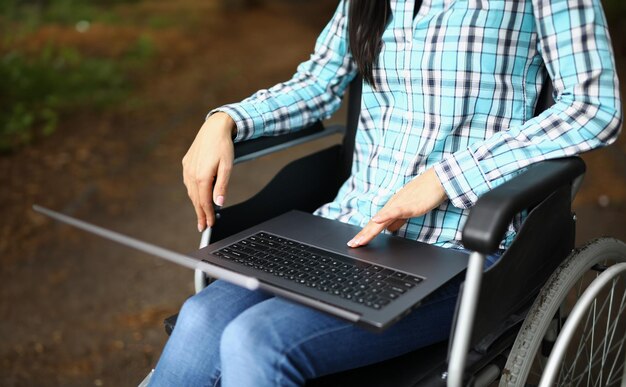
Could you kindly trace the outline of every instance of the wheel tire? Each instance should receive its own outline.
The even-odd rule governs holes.
[[[552,323],[555,315],[576,283],[595,265],[606,261],[611,262],[626,262],[626,244],[613,238],[600,238],[592,241],[579,250],[575,250],[555,271],[543,287],[531,308],[517,336],[506,363],[500,382],[499,387],[518,387],[525,386],[536,356],[541,348],[542,342]]]

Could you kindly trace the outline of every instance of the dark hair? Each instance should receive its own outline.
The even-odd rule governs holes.
[[[381,49],[381,42],[383,33],[387,23],[390,7],[389,0],[351,0],[350,4],[348,26],[350,51],[355,61],[359,72],[365,81],[374,86],[373,70],[373,66],[377,59]]]

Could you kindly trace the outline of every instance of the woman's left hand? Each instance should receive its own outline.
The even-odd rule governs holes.
[[[433,168],[430,168],[407,184],[395,194],[391,198],[386,204],[354,238],[348,242],[348,246],[353,247],[358,247],[368,244],[377,235],[386,229],[392,232],[397,231],[409,218],[418,217],[423,215],[440,205],[447,197],[443,187]]]

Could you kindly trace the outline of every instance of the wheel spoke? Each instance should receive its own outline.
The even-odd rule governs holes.
[[[587,372],[587,386],[591,385],[591,369],[601,361],[603,365],[606,357],[603,350],[603,357],[595,361],[599,351],[607,347],[606,343],[608,331],[614,333],[617,327],[617,321],[613,321],[609,326],[603,340],[599,343],[597,348],[594,348],[595,334],[595,329],[596,323],[608,305],[612,305],[612,299],[607,296],[598,311],[597,300],[595,300],[588,312],[584,328],[581,334],[582,336],[577,350],[577,354],[572,364],[567,371],[565,376],[564,381],[570,380],[575,381],[582,382],[582,378]],[[586,354],[588,364],[578,377],[574,377],[576,374],[576,366],[582,352]],[[620,314],[624,311],[623,303],[626,299],[623,297],[618,313]],[[587,331],[592,314],[594,316],[592,324],[592,328],[590,332]],[[591,346],[587,345],[591,338]],[[564,359],[562,366],[567,362]],[[609,343],[609,348],[614,348]],[[614,335],[611,335],[611,342]],[[561,379],[560,374],[558,379]],[[608,317],[610,321],[610,314]]]
[[[613,279],[610,292],[609,299],[609,307],[607,315],[605,331],[605,339],[603,344],[602,363],[598,378],[599,383],[603,378],[604,365],[606,364],[608,354],[607,351],[607,344],[610,348],[612,342],[614,333],[615,333],[615,329],[614,329],[608,342],[606,340],[606,336],[609,331],[609,327],[611,319],[612,311],[613,300],[615,289],[617,282],[618,278]]]
[[[616,378],[613,382],[613,380],[607,379],[607,385],[610,385],[617,382],[620,374],[622,374],[624,369],[624,363],[623,361],[616,371],[616,375],[615,373]],[[621,376],[624,377],[624,375]],[[623,378],[622,381],[623,383]]]
[[[591,370],[591,368],[585,368],[580,374],[580,375],[573,379],[571,380],[574,381],[581,381],[583,378],[587,373],[587,372]],[[599,364],[600,360],[597,360],[591,364],[592,368],[597,365]],[[620,346],[620,344],[616,344],[608,351],[611,351],[616,348]]]
[[[584,369],[582,371],[578,377],[571,380],[573,381],[579,381],[587,372],[588,378],[590,374],[593,367],[599,364],[604,359],[600,358],[595,361],[590,360],[589,365]],[[626,337],[622,337],[622,340],[614,345],[609,345],[609,349],[608,352],[612,352],[615,348],[619,347],[620,351],[624,344],[624,340],[626,340]],[[619,318],[616,318],[609,327],[610,330],[615,331],[619,322]],[[595,358],[598,352],[603,346],[599,345],[591,354],[591,359]],[[626,309],[626,305],[623,303],[621,303],[619,311],[620,316]],[[572,373],[572,367],[567,373]],[[584,341],[587,342],[589,338],[587,333],[587,339]],[[607,339],[605,334],[605,338],[603,341]],[[589,386],[589,380],[588,383]]]
[[[622,296],[619,309],[617,313],[611,335],[611,338],[609,344],[609,348],[612,341],[614,337],[617,327],[617,323],[624,310],[626,302],[626,288]],[[622,352],[622,350],[626,336],[622,334],[622,339],[619,346],[618,353],[614,360],[606,380],[610,380],[613,373],[614,367],[616,366],[619,356]],[[609,318],[607,321],[611,319],[609,314]],[[609,329],[607,326],[607,333]]]
[[[582,353],[584,353],[589,361],[591,357],[589,356],[588,349],[587,345],[586,345],[590,338],[590,334],[586,334],[588,335],[583,336],[579,343],[579,345],[576,351],[576,356],[574,359],[572,364],[568,370],[567,369],[566,375],[570,375],[574,373],[578,361]],[[583,332],[586,332],[592,315],[592,310],[591,307],[587,313],[587,316],[583,330]]]

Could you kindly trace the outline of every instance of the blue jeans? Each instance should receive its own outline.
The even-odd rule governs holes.
[[[382,333],[373,333],[331,316],[260,291],[251,291],[217,280],[201,292],[185,301],[175,328],[164,349],[149,386],[260,386],[301,386],[309,379],[382,361],[448,338],[460,282],[458,278],[427,298],[419,308]]]

